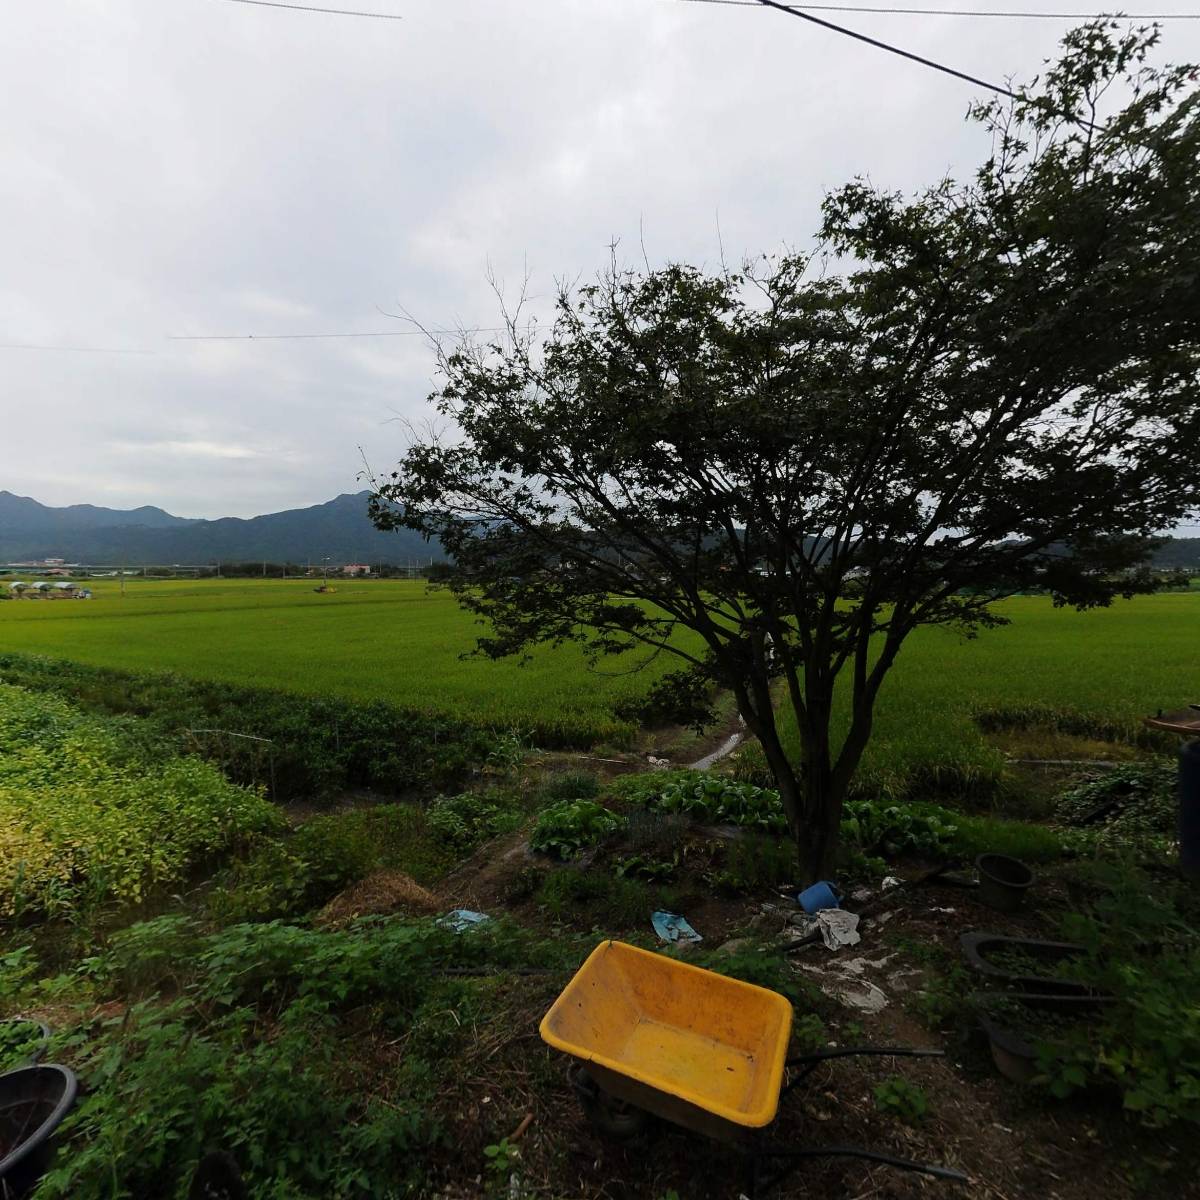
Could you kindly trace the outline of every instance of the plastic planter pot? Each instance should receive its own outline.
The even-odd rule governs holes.
[[[979,1024],[989,1041],[992,1059],[999,1072],[1007,1079],[1020,1084],[1027,1084],[1035,1078],[1038,1070],[1035,1040],[1025,1028],[1029,1023],[1022,1015],[1039,1011],[1065,1021],[1085,1019],[1102,1006],[1112,1002],[1108,997],[1070,996],[1037,993],[977,992],[971,997],[979,1015]],[[1046,1040],[1054,1041],[1053,1034],[1048,1034]]]
[[[1003,912],[1016,912],[1024,905],[1026,892],[1036,880],[1033,871],[1021,860],[998,854],[982,854],[975,860],[980,882],[979,897],[982,902],[995,910]]]
[[[993,986],[1010,987],[1023,993],[1054,994],[1072,996],[1085,996],[1097,994],[1088,985],[1053,973],[1055,968],[1084,952],[1084,947],[1079,944],[1013,937],[982,931],[968,931],[959,937],[965,961],[976,971],[989,978]],[[1045,965],[1046,974],[1013,971],[993,964],[987,956],[1007,950],[1017,952],[1033,963]]]
[[[16,1200],[29,1194],[49,1167],[52,1158],[54,1133],[76,1102],[79,1087],[75,1074],[67,1068],[56,1065],[40,1065],[20,1068],[0,1075],[0,1194],[7,1200]]]

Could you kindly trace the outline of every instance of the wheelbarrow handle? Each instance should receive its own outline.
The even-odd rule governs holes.
[[[867,1055],[874,1056],[931,1057],[945,1057],[945,1052],[941,1050],[903,1047],[847,1047],[816,1052],[792,1057],[786,1060],[785,1066],[802,1068],[781,1090],[781,1095],[786,1094],[811,1074],[820,1063],[836,1058]]]
[[[794,1056],[786,1060],[786,1065],[791,1066],[802,1064],[814,1064],[834,1058],[866,1055],[881,1056],[926,1057],[945,1057],[945,1051],[938,1049],[926,1048],[865,1046],[838,1048]]]
[[[834,1146],[830,1147],[796,1149],[763,1147],[755,1152],[754,1194],[759,1195],[779,1184],[795,1170],[801,1160],[822,1157],[852,1157],[877,1163],[954,1182],[969,1182],[970,1177],[963,1172],[951,1168],[918,1162],[853,1146]],[[758,1176],[758,1162],[764,1159],[781,1159],[790,1164],[778,1170],[769,1179],[761,1180]]]

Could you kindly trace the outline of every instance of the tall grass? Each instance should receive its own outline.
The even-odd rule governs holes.
[[[988,730],[1030,725],[1150,747],[1158,743],[1141,725],[1142,717],[1200,700],[1200,595],[1175,593],[1115,602],[1111,608],[1082,613],[1054,608],[1047,597],[1020,597],[996,606],[1012,623],[969,640],[945,629],[919,629],[906,643],[879,696],[871,743],[864,757],[859,783],[864,790],[920,796],[967,794],[986,802],[1002,790],[1006,758],[986,740]],[[836,723],[842,734],[848,725],[848,693],[843,689],[837,699]],[[786,720],[788,745],[799,756],[799,739],[793,724]]]

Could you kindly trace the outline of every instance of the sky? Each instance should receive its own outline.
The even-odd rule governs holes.
[[[774,11],[677,0],[354,0],[343,7],[403,14],[402,21],[371,20],[213,0],[7,0],[0,74],[0,487],[53,504],[158,505],[185,517],[247,516],[317,503],[360,487],[364,463],[386,470],[404,449],[406,423],[428,416],[435,354],[422,336],[261,340],[266,335],[409,331],[403,311],[430,327],[493,326],[499,314],[489,275],[512,296],[528,274],[531,311],[546,315],[557,279],[594,275],[616,241],[623,257],[704,264],[811,243],[824,193],[859,174],[884,187],[913,191],[948,173],[966,177],[987,152],[986,133],[963,119],[978,89]],[[995,82],[1034,75],[1070,22],[841,13],[828,18]],[[1092,10],[1086,0],[921,0],[925,7]],[[1200,61],[1200,21],[1166,25],[1162,58]],[[1200,12],[1195,0],[1129,0],[1131,11]],[[257,340],[187,341],[184,337],[254,334]]]

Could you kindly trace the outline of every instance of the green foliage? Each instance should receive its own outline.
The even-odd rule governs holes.
[[[957,828],[951,844],[952,853],[958,857],[972,860],[981,853],[1000,853],[1033,864],[1054,862],[1086,844],[1069,832],[1023,821],[1013,821],[962,813],[952,813],[952,818]]]
[[[920,1086],[900,1076],[894,1076],[874,1086],[873,1093],[876,1107],[880,1112],[894,1115],[906,1124],[917,1125],[929,1114],[929,1104],[925,1092]]]
[[[948,855],[957,831],[957,825],[952,815],[933,806],[916,807],[870,800],[846,801],[841,827],[841,835],[844,842],[867,853],[881,853],[891,856],[908,852],[939,857]]]
[[[520,1148],[506,1137],[496,1143],[487,1145],[483,1152],[485,1157],[487,1170],[499,1181],[506,1181],[520,1159]]]
[[[584,870],[568,867],[549,873],[542,882],[536,895],[536,902],[554,919],[587,928],[597,926],[607,931],[648,927],[651,913],[659,907],[660,900],[646,883],[637,879],[619,877],[601,870]]]
[[[762,834],[746,834],[730,842],[726,852],[723,866],[711,874],[712,883],[720,890],[733,893],[752,892],[793,882],[797,878],[798,864],[795,844],[788,839]]]
[[[530,845],[535,850],[551,853],[564,860],[573,857],[580,849],[600,843],[621,828],[624,822],[620,816],[594,800],[562,801],[542,811],[530,836]]]
[[[547,805],[561,801],[596,798],[600,792],[600,782],[595,772],[576,770],[570,770],[551,775],[542,785],[539,790],[540,799]]]
[[[39,965],[37,957],[31,944],[14,948],[0,953],[0,1012],[12,1013],[18,1011],[20,1003],[38,973]]]
[[[321,905],[337,893],[381,866],[401,870],[423,886],[439,880],[457,859],[459,852],[433,831],[425,812],[416,803],[400,803],[319,815],[306,821],[288,838],[260,838],[220,876],[209,898],[209,910],[220,923],[265,920],[296,915]]]
[[[429,828],[442,840],[460,851],[465,851],[499,834],[517,829],[521,822],[521,815],[512,799],[503,793],[494,791],[484,794],[468,792],[453,796],[438,796],[428,807],[426,817]]]
[[[28,1063],[42,1044],[42,1032],[35,1022],[16,1018],[0,1019],[0,1072],[11,1070]]]
[[[719,974],[738,979],[779,993],[816,1020],[829,1009],[829,1002],[815,985],[797,975],[778,948],[765,944],[752,944],[730,952],[707,949],[689,953],[688,961]],[[823,1023],[819,1032],[815,1023],[809,1022],[802,1026],[803,1035],[811,1049],[825,1041]]]
[[[402,708],[381,700],[332,699],[245,686],[245,658],[239,659],[240,669],[223,683],[163,674],[139,674],[13,654],[0,654],[0,678],[39,692],[54,692],[95,713],[142,716],[145,730],[179,750],[199,753],[217,764],[232,780],[273,789],[273,799],[324,797],[356,786],[394,793],[421,785],[454,783],[504,745],[504,737],[467,721]],[[25,620],[5,629],[8,637],[38,623]],[[72,629],[90,624],[84,620],[69,623]],[[59,631],[60,622],[49,621],[51,632]]]
[[[257,793],[228,783],[215,768],[195,758],[164,755],[160,744],[147,744],[135,722],[87,716],[58,698],[0,684],[0,915],[63,915],[110,902],[133,903],[183,877],[193,864],[226,851],[253,834],[277,829],[282,823],[277,810]]]
[[[1164,759],[1126,764],[1093,777],[1063,792],[1057,801],[1056,816],[1063,824],[1096,829],[1099,841],[1119,846],[1134,842],[1161,841],[1174,835],[1178,815],[1177,768],[1172,761]]]
[[[708,823],[728,823],[768,832],[786,832],[787,825],[778,792],[735,781],[729,777],[694,771],[671,771],[624,777],[613,786],[614,793],[629,802],[656,812],[683,815]]]
[[[1069,962],[1071,976],[1116,999],[1100,1007],[1093,1019],[1078,1021],[1038,1044],[1039,1067],[1045,1087],[1056,1097],[1087,1089],[1108,1088],[1120,1094],[1124,1109],[1149,1126],[1165,1126],[1178,1121],[1200,1124],[1200,987],[1200,909],[1188,886],[1153,879],[1132,866],[1100,862],[1089,869],[1097,889],[1082,911],[1064,917],[1063,935],[1086,946],[1084,955]]]
[[[617,716],[647,728],[659,728],[669,725],[683,725],[701,733],[716,722],[717,716],[713,706],[714,686],[711,680],[694,670],[681,670],[668,673],[656,681],[645,694],[623,702],[614,709]]]
[[[664,882],[672,878],[679,866],[676,859],[666,860],[643,854],[620,856],[614,860],[613,866],[615,874],[620,877],[634,878],[654,882]]]
[[[148,993],[170,987],[176,991],[193,968],[192,960],[202,944],[199,929],[192,917],[175,913],[136,923],[113,933],[106,952],[84,961],[84,971],[95,979],[126,994]]]
[[[374,1193],[385,1179],[395,1196],[425,1194],[423,1155],[443,1138],[423,1103],[399,1092],[386,1103],[338,1081],[337,1043],[326,1026],[299,1003],[282,1013],[273,1036],[267,1038],[246,1009],[198,1025],[187,1001],[164,1004],[137,1003],[125,1015],[68,1038],[58,1048],[71,1051],[87,1087],[59,1133],[67,1143],[38,1192],[43,1197],[107,1196],[116,1199],[149,1196],[183,1199],[197,1161],[210,1146],[217,1144],[237,1158],[253,1195],[264,1197],[334,1197],[346,1200]]]

